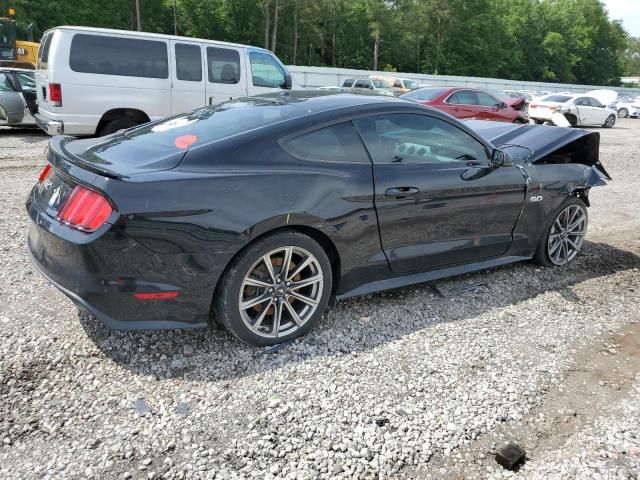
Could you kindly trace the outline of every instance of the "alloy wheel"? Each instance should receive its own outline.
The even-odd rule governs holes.
[[[581,205],[573,204],[563,209],[554,221],[550,230],[547,243],[547,250],[550,261],[556,265],[563,265],[571,261],[578,253],[582,245],[587,228],[587,217],[585,209]]]
[[[607,128],[611,128],[615,123],[615,117],[614,115],[610,115],[607,119],[605,123],[605,125]]]
[[[311,318],[318,307],[323,291],[323,274],[318,259],[307,250],[296,246],[285,246],[270,251],[258,259],[251,267],[242,282],[239,295],[239,308],[241,317],[245,325],[255,334],[268,338],[275,338],[287,336],[299,329]]]

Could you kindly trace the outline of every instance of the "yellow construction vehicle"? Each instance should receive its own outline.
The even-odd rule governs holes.
[[[33,41],[33,25],[29,25],[28,32],[29,40],[25,41],[21,40],[17,40],[16,33],[15,9],[9,7],[7,17],[0,16],[0,66],[22,68],[29,68],[34,69],[40,44]]]

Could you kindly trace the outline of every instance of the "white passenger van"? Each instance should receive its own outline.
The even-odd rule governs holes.
[[[261,48],[221,42],[140,32],[92,28],[62,26],[46,31],[42,39],[36,70],[38,112],[35,116],[36,122],[48,134],[103,135],[146,122],[235,98],[272,92],[291,88],[291,77],[285,67],[273,53]]]

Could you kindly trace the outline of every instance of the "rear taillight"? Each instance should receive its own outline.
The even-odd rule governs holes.
[[[60,221],[76,229],[88,232],[93,232],[103,225],[112,212],[112,208],[105,197],[96,192],[81,186],[76,186],[65,202],[58,211],[56,218]]]
[[[48,176],[51,170],[51,165],[49,164],[47,164],[44,168],[40,174],[38,182],[39,183],[43,182]]]
[[[62,106],[62,93],[60,84],[53,83],[49,83],[49,102],[54,106]]]

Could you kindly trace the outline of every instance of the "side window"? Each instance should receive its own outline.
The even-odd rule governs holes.
[[[368,157],[360,139],[354,127],[351,122],[347,122],[306,133],[284,142],[284,146],[293,156],[303,159],[336,162],[361,163],[369,163]]]
[[[178,80],[200,82],[202,81],[202,70],[201,47],[197,45],[185,44],[175,44],[176,77]]]
[[[447,98],[445,103],[452,104],[460,104],[458,97],[459,92],[455,92]]]
[[[397,79],[396,79],[393,86],[397,88],[403,88],[403,86],[401,80]]]
[[[488,156],[483,144],[461,129],[445,121],[430,116],[417,114],[391,114],[362,118],[353,120],[375,164],[398,164],[467,162],[472,160],[483,161],[488,160]]]
[[[352,79],[348,79],[344,81],[343,86],[344,87],[352,87],[354,82],[354,80]]]
[[[51,41],[54,33],[50,32],[51,33],[46,34],[42,39],[41,45],[39,49],[37,63],[37,68],[42,70],[46,70],[48,62],[49,50],[51,45]]]
[[[25,73],[18,73],[17,71],[15,75],[21,88],[25,92],[35,92],[36,88],[35,78],[33,74]]]
[[[476,93],[477,103],[479,105],[487,107],[493,107],[496,105],[501,103],[501,101],[483,92],[474,92]]]
[[[166,42],[101,35],[75,34],[71,42],[69,61],[70,68],[75,72],[110,75],[127,76],[164,79],[168,78],[168,55]],[[44,53],[42,61],[44,62]]]
[[[586,98],[582,97],[578,98],[577,97],[574,101],[574,104],[577,106],[585,106],[587,105]]]
[[[214,83],[235,84],[239,82],[241,77],[240,72],[240,56],[238,51],[226,48],[212,47],[207,47],[207,55],[208,77],[209,82]]]
[[[457,103],[465,105],[477,105],[478,103],[475,91],[466,90],[462,90],[457,92]]]
[[[271,55],[265,53],[255,52],[251,52],[249,55],[254,86],[269,87],[273,88],[282,87],[285,82],[285,73],[283,69]]]
[[[594,98],[591,97],[587,98],[587,99],[592,107],[603,107],[603,104],[598,100]]]
[[[0,91],[14,91],[14,89],[7,75],[3,73],[0,73]]]
[[[358,88],[369,88],[369,84],[370,85],[368,80],[359,80],[355,83],[355,87]]]

